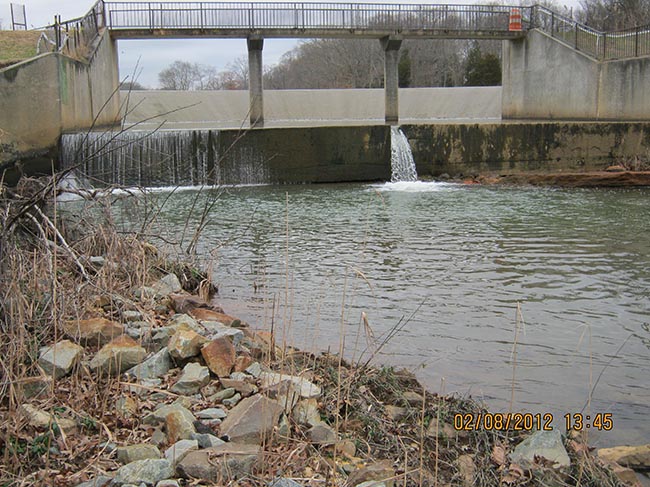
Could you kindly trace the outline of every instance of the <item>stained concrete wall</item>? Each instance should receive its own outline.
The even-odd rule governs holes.
[[[598,61],[539,31],[533,29],[524,39],[513,41],[503,41],[502,118],[507,119],[611,120],[650,120],[650,84],[647,80],[650,75],[650,57],[603,62]]]
[[[391,167],[390,128],[385,126],[356,127],[283,128],[252,130],[243,135],[238,130],[219,131],[219,150],[222,181],[229,184],[241,182],[242,178],[237,179],[237,172],[242,160],[246,160],[249,166],[251,159],[265,167],[265,181],[273,183],[315,183],[369,181],[384,181],[390,179]]]
[[[45,54],[0,70],[0,167],[8,167],[15,161],[23,159],[38,160],[41,156],[47,170],[56,154],[48,155],[57,145],[61,133],[65,131],[85,130],[93,126],[103,126],[114,123],[119,113],[119,93],[115,91],[118,85],[117,55],[115,45],[106,31],[92,47],[90,61],[79,61],[57,53]]]
[[[543,172],[561,172],[601,170],[616,162],[650,158],[650,123],[565,122],[545,123],[503,122],[498,124],[420,125],[401,126],[410,142],[419,174],[437,176],[447,174],[451,176],[483,174],[509,174],[534,171]]]

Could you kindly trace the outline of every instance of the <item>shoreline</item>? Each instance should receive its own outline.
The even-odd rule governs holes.
[[[618,171],[563,172],[549,172],[541,173],[533,172],[527,173],[505,174],[497,176],[483,175],[470,179],[466,179],[461,182],[468,184],[503,185],[518,185],[547,186],[565,188],[615,188],[650,187],[650,171]]]

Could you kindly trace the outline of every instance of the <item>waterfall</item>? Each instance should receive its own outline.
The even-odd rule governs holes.
[[[391,182],[413,182],[418,180],[416,168],[411,149],[407,138],[399,127],[391,127]]]
[[[62,164],[64,168],[78,166],[80,172],[95,185],[112,185],[150,187],[173,186],[191,186],[209,184],[261,184],[269,182],[268,170],[260,155],[249,151],[235,151],[237,157],[225,166],[219,158],[219,132],[212,130],[175,130],[151,132],[127,130],[123,132],[98,132],[67,134],[62,137]]]

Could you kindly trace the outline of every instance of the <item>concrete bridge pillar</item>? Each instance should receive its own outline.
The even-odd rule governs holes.
[[[263,70],[262,53],[264,39],[249,37],[247,40],[248,52],[249,74],[250,117],[250,123],[251,127],[260,127],[264,125],[263,102],[263,81],[262,76]]]
[[[385,96],[385,122],[389,125],[394,125],[398,123],[398,110],[399,106],[398,101],[398,71],[399,51],[402,41],[400,38],[390,36],[380,39],[381,44],[384,51],[384,74]]]

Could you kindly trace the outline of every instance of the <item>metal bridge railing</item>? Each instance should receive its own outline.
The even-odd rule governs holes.
[[[590,28],[576,21],[558,14],[542,6],[534,6],[531,22],[533,27],[541,29],[552,36],[562,40],[576,49],[586,53],[600,60],[611,60],[650,55],[650,25],[642,26],[618,31],[602,32]]]
[[[405,31],[449,29],[459,31],[487,31],[508,32],[511,7],[495,5],[452,5],[329,3],[293,2],[289,3],[209,2],[106,2],[107,24],[110,29],[235,29],[250,30],[269,29],[324,30],[375,30],[401,32]]]

